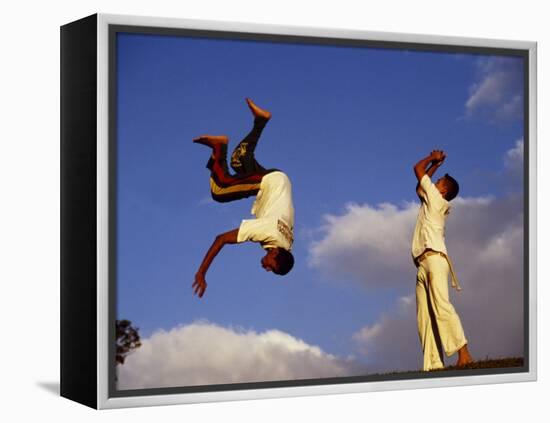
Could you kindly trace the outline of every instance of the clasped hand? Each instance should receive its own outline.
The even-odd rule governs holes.
[[[442,150],[432,150],[431,155],[432,161],[438,164],[438,165],[442,164],[446,157],[446,153]]]

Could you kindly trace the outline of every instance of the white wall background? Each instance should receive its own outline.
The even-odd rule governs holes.
[[[340,1],[256,0],[195,0],[174,2],[166,0],[22,1],[6,2],[1,5],[0,118],[0,288],[0,391],[0,419],[5,422],[32,421],[151,421],[294,422],[303,420],[327,422],[384,421],[434,421],[442,419],[447,423],[462,421],[542,421],[549,413],[548,396],[550,372],[548,362],[548,283],[550,272],[544,265],[549,253],[548,197],[549,149],[545,143],[548,135],[548,85],[550,70],[548,15],[543,1],[467,0],[448,2],[432,0]],[[113,13],[352,29],[527,40],[539,41],[538,91],[539,95],[539,225],[539,382],[531,383],[360,394],[132,409],[96,412],[61,398],[55,393],[59,382],[59,31],[59,25],[96,12]]]

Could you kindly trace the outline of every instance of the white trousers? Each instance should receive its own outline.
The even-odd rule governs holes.
[[[448,357],[455,353],[467,343],[460,319],[449,299],[448,279],[450,270],[448,262],[444,257],[437,255],[430,255],[421,262],[418,268],[416,284],[417,320],[419,335],[424,357],[422,370],[426,371],[444,367],[443,358],[443,351]]]

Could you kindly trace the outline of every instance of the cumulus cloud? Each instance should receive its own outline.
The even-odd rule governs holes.
[[[360,349],[377,371],[406,370],[417,369],[421,365],[418,336],[416,328],[415,300],[409,295],[414,292],[416,270],[411,259],[411,241],[419,204],[405,203],[400,206],[389,204],[375,206],[367,204],[349,204],[341,215],[326,215],[321,230],[322,237],[310,245],[310,264],[322,272],[334,275],[346,275],[369,290],[390,287],[399,294],[394,310],[382,314],[376,322],[364,326],[354,337]],[[520,194],[500,198],[488,197],[466,198],[459,197],[452,201],[452,208],[446,224],[446,243],[463,289],[460,293],[451,292],[451,298],[461,317],[473,354],[479,358],[518,355],[523,355],[523,200]],[[522,169],[522,145],[519,141],[505,155],[505,167]]]
[[[309,265],[333,275],[346,275],[368,288],[390,287],[408,289],[410,276],[414,268],[411,256],[411,241],[419,206],[415,203],[406,203],[402,206],[387,204],[375,206],[351,203],[347,205],[342,215],[325,215],[321,231],[324,237],[310,244]],[[521,224],[521,197],[514,196],[498,199],[487,197],[466,198],[460,197],[453,200],[450,215],[447,220],[447,245],[457,264],[463,263],[473,250],[482,251],[489,248],[494,238],[502,234],[513,221]]]
[[[524,142],[523,138],[516,140],[515,146],[507,151],[504,158],[504,163],[506,171],[514,177],[521,179],[523,174],[524,152]]]
[[[142,340],[142,346],[128,357],[124,365],[119,366],[118,381],[118,389],[134,389],[189,386],[196,385],[321,378],[357,375],[360,367],[350,359],[343,359],[327,353],[318,347],[307,343],[284,332],[277,330],[270,330],[263,332],[226,327],[203,321],[180,326],[168,331],[158,331],[149,338]]]
[[[342,215],[325,215],[321,230],[324,235],[322,239],[312,243],[310,247],[309,262],[311,266],[319,268],[333,274],[350,276],[367,286],[376,287],[386,287],[399,285],[403,283],[403,272],[410,268],[412,261],[410,257],[411,227],[414,223],[419,207],[413,203],[408,203],[401,207],[387,203],[376,206],[365,204],[348,203]]]
[[[501,57],[493,56],[493,57],[480,59],[478,63],[478,79],[470,87],[469,96],[465,104],[466,117],[470,118],[476,115],[482,115],[494,121],[512,120],[523,118],[523,71],[522,60],[518,58]]]
[[[415,302],[414,295],[400,297],[396,302],[395,308],[390,312],[383,313],[375,324],[365,326],[352,336],[357,343],[359,351],[368,358],[369,367],[379,372],[383,372],[415,370],[421,366],[422,360],[417,331]]]

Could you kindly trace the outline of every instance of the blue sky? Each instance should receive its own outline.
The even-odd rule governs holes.
[[[375,358],[360,354],[356,334],[395,312],[395,302],[414,292],[414,265],[403,272],[401,284],[364,283],[375,274],[340,271],[326,260],[341,260],[343,255],[318,254],[315,246],[328,241],[332,223],[347,216],[350,203],[376,209],[380,203],[390,203],[402,213],[415,198],[413,164],[435,147],[449,153],[444,170],[459,179],[462,198],[508,198],[520,187],[511,183],[511,161],[520,151],[523,132],[522,87],[523,75],[521,58],[366,48],[127,34],[117,35],[118,124],[117,129],[117,241],[117,317],[131,320],[139,329],[143,338],[203,319],[221,327],[261,332],[274,328],[341,358],[351,356],[368,365]],[[205,133],[229,135],[231,148],[250,130],[253,121],[244,99],[248,97],[273,113],[255,153],[260,164],[284,170],[292,180],[296,213],[294,254],[297,262],[293,271],[283,278],[266,272],[258,265],[263,252],[257,244],[248,243],[224,248],[206,275],[209,286],[202,300],[192,295],[191,283],[205,252],[217,234],[238,227],[242,218],[248,218],[253,198],[223,205],[209,199],[208,171],[204,167],[210,151],[191,142],[192,138]],[[405,225],[402,236],[410,240],[413,228]],[[419,341],[408,348],[418,354]],[[360,227],[370,227],[367,220]]]

